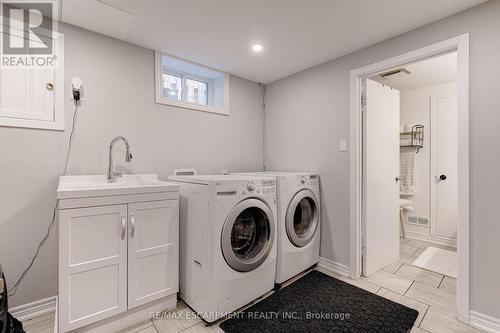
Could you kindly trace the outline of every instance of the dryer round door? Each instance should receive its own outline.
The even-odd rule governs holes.
[[[303,189],[295,194],[295,195],[290,202],[286,213],[285,222],[287,235],[292,244],[298,247],[303,247],[310,243],[314,237],[319,223],[319,206],[315,195],[310,189]]]
[[[245,272],[252,271],[261,265],[269,255],[273,245],[274,240],[275,226],[272,211],[263,201],[253,198],[243,200],[239,203],[230,211],[222,229],[221,242],[222,253],[228,265],[236,271]]]

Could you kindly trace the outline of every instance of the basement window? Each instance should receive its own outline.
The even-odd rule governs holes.
[[[229,115],[228,96],[228,74],[197,64],[158,52],[156,52],[156,103],[163,104],[182,108]]]

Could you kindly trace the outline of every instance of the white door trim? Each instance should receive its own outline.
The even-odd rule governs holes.
[[[359,278],[361,271],[361,226],[363,213],[362,164],[361,79],[384,71],[388,69],[432,57],[449,52],[458,51],[458,84],[457,88],[458,116],[458,167],[458,203],[459,207],[458,234],[458,269],[457,292],[457,311],[459,320],[468,323],[469,319],[469,34],[464,34],[447,40],[353,70],[350,73],[350,211],[350,276],[354,279]]]

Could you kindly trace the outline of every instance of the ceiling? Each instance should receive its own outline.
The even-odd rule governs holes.
[[[384,78],[379,75],[370,78],[390,87],[397,89],[401,91],[416,89],[453,81],[457,80],[457,53],[453,52],[448,54],[404,66],[398,67],[408,70],[410,74],[400,74]]]
[[[139,45],[157,50],[240,76],[256,82],[267,83],[363,48],[414,29],[487,1],[484,0],[297,0],[86,0],[61,0],[61,19],[66,22]],[[263,44],[264,50],[258,54],[251,52],[251,45],[257,42]]]

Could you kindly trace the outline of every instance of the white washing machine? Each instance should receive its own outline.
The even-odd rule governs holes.
[[[275,179],[271,177],[226,175],[208,176],[194,175],[192,176],[171,176],[168,180],[180,184],[180,297],[207,322],[212,322],[249,303],[273,289],[274,285],[276,265],[276,223],[277,215]]]
[[[319,262],[320,236],[320,201],[319,178],[317,174],[305,172],[256,172],[254,173],[243,173],[239,175],[252,175],[271,176],[275,177],[277,185],[278,215],[277,226],[277,266],[275,283],[280,284]]]

